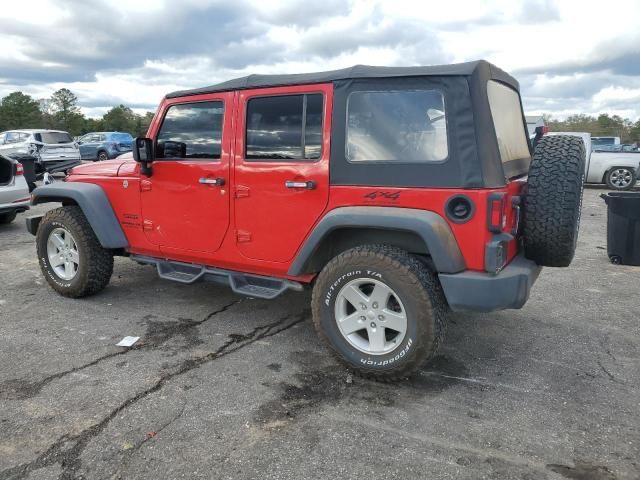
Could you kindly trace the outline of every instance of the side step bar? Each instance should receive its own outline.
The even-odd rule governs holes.
[[[296,291],[303,291],[303,284],[285,279],[243,273],[211,267],[162,259],[134,254],[129,257],[138,263],[155,265],[161,278],[187,284],[202,280],[209,281],[230,286],[234,292],[251,297],[267,299],[273,299],[290,289]]]

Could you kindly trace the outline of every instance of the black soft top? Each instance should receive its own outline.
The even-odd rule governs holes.
[[[519,84],[513,77],[489,62],[482,60],[446,65],[401,67],[386,67],[359,65],[337,70],[313,73],[274,75],[251,75],[230,80],[206,87],[177,91],[167,94],[165,98],[172,98],[218,92],[257,88],[306,84],[325,83],[341,80],[371,78],[421,77],[426,76],[467,76],[486,81],[490,79],[498,80],[511,86],[519,91]]]

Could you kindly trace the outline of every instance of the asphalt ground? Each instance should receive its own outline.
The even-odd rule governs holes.
[[[599,196],[603,189],[586,189],[577,255],[570,269],[544,269],[524,309],[483,314],[452,314],[441,353],[415,377],[397,384],[381,384],[350,376],[318,341],[310,320],[309,293],[292,293],[270,302],[237,297],[229,289],[211,284],[182,285],[158,279],[153,268],[118,257],[110,286],[97,296],[80,300],[65,299],[52,291],[44,281],[36,259],[34,238],[27,233],[22,214],[14,224],[0,227],[0,479],[141,478],[289,479],[326,478],[479,479],[639,479],[640,473],[640,333],[638,309],[640,267],[610,265],[606,253],[606,206]],[[126,334],[142,337],[132,349],[115,346]],[[56,205],[34,207],[40,213]]]

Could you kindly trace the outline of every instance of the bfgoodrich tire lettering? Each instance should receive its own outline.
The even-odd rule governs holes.
[[[443,337],[445,328],[446,301],[436,276],[420,261],[403,250],[385,245],[365,245],[348,250],[337,256],[326,265],[318,277],[313,292],[312,304],[314,325],[318,333],[341,361],[358,374],[378,380],[391,381],[406,377],[433,357]],[[387,285],[399,299],[406,316],[406,330],[395,348],[382,354],[371,354],[356,347],[343,335],[336,319],[336,302],[343,286],[360,279]]]
[[[578,234],[584,181],[585,163],[585,146],[581,138],[570,136],[545,136],[537,144],[529,172],[524,203],[524,227],[523,231],[525,252],[526,257],[534,261],[539,265],[551,267],[564,267],[569,266],[574,256]]]
[[[46,280],[53,289],[64,296],[78,298],[94,294],[102,290],[109,282],[113,269],[113,256],[111,251],[103,249],[79,206],[67,206],[48,211],[40,223],[36,237],[36,246],[41,269]],[[51,265],[47,251],[47,244],[50,234],[57,229],[64,229],[72,235],[77,247],[79,260],[76,274],[70,280],[66,280],[57,275]]]

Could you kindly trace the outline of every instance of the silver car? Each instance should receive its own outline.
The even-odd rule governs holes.
[[[80,151],[78,145],[67,132],[55,130],[33,129],[20,129],[0,133],[0,154],[18,161],[24,164],[25,176],[30,188],[34,188],[36,180],[44,178],[49,174],[66,171],[72,167],[81,163]]]
[[[21,163],[6,157],[0,155],[0,225],[11,223],[16,217],[17,213],[25,211],[29,209],[30,199],[29,189],[23,173],[23,167]]]

